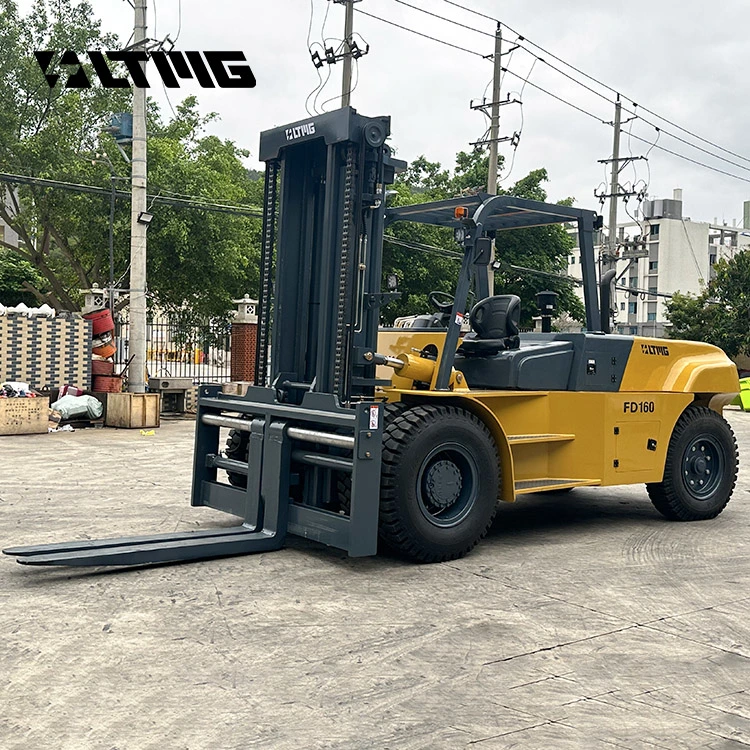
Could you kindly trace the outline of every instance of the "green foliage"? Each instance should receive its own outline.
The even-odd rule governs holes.
[[[32,265],[27,261],[21,259],[15,254],[7,250],[0,250],[0,304],[7,306],[14,306],[22,302],[30,306],[38,305],[37,299],[33,293],[29,291],[29,287],[36,288],[43,287],[43,280]]]
[[[176,309],[187,303],[195,315],[212,316],[233,309],[232,299],[257,290],[260,240],[260,220],[244,216],[157,205],[154,209],[155,218],[149,229],[150,262],[148,271],[149,285],[160,307]],[[216,116],[200,117],[195,98],[190,97],[177,107],[177,116],[165,125],[154,119],[151,124],[152,135],[149,140],[149,178],[153,191],[169,195],[178,190],[182,194],[199,197],[210,202],[243,205],[258,203],[263,178],[253,180],[241,161],[249,154],[232,143],[201,132]]]
[[[131,89],[64,89],[65,76],[50,90],[31,51],[42,49],[74,49],[85,62],[84,50],[122,47],[116,37],[103,34],[90,4],[84,0],[36,0],[28,16],[20,17],[14,0],[0,0],[0,70],[5,84],[0,89],[0,161],[7,172],[111,188],[113,176],[118,190],[128,190],[129,169],[110,135],[102,133],[113,113],[130,111]],[[155,204],[152,208],[155,217],[149,229],[148,270],[150,301],[164,308],[189,309],[196,317],[224,315],[232,306],[231,298],[256,290],[260,221],[242,216]],[[0,217],[20,235],[18,248],[6,242],[0,244],[36,269],[37,279],[27,279],[35,298],[59,309],[75,309],[81,301],[77,289],[108,284],[109,197],[24,186],[9,190],[5,206],[0,201]],[[260,189],[241,161],[248,155],[231,142],[203,133],[214,116],[200,117],[193,97],[178,106],[176,116],[164,123],[154,102],[149,103],[149,192],[168,196],[177,194],[233,204],[256,202]],[[130,206],[128,200],[117,199],[114,224],[115,281],[127,288],[130,247]]]
[[[114,37],[103,34],[89,3],[60,0],[50,9],[43,0],[36,0],[26,18],[20,17],[14,0],[0,0],[0,74],[4,83],[0,90],[0,161],[5,171],[76,182],[94,181],[95,167],[83,156],[95,149],[99,131],[106,123],[112,108],[123,110],[128,105],[124,90],[86,89],[64,89],[65,76],[50,90],[31,52],[42,49],[70,49],[81,53],[90,48],[110,48],[117,43]],[[0,202],[0,217],[19,234],[19,248],[4,241],[0,243],[36,268],[46,288],[35,288],[36,299],[48,301],[56,307],[76,307],[76,286],[85,285],[90,272],[97,279],[96,259],[99,253],[95,223],[89,220],[102,212],[102,199],[89,196],[29,187],[8,190],[5,201]],[[106,253],[106,230],[103,245]]]
[[[529,326],[533,315],[537,314],[535,296],[538,291],[549,290],[558,292],[561,312],[566,311],[579,321],[584,319],[584,310],[570,283],[561,279],[510,269],[511,264],[556,275],[566,272],[569,252],[575,243],[561,225],[500,233],[496,240],[496,257],[502,267],[495,275],[495,293],[517,293],[522,301],[522,325]],[[437,290],[452,292],[456,283],[460,259],[432,252],[407,249],[386,241],[384,245],[384,273],[396,273],[400,280],[400,287],[404,292],[401,299],[383,310],[384,318],[391,322],[395,317],[427,312],[430,308],[427,298],[430,291]],[[391,205],[398,206],[444,199],[463,194],[473,194],[485,188],[489,158],[478,152],[458,152],[453,175],[438,163],[428,161],[422,156],[412,162],[406,171],[397,178]],[[391,226],[389,233],[402,240],[430,245],[453,253],[461,252],[450,229],[402,222]],[[546,170],[538,168],[506,190],[498,193],[544,201],[548,197],[541,184],[548,179]]]
[[[672,325],[670,338],[702,341],[721,347],[731,358],[740,355],[750,355],[750,251],[743,250],[730,259],[721,259],[714,266],[715,274],[701,294],[696,295],[676,293],[667,304],[667,317]]]

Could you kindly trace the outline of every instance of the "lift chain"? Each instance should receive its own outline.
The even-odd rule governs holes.
[[[345,319],[350,278],[349,260],[351,240],[351,228],[353,212],[353,184],[355,176],[355,147],[351,144],[347,147],[344,186],[344,200],[342,222],[339,289],[336,328],[336,336],[334,370],[334,392],[338,394],[340,385],[345,351],[346,323]]]
[[[276,229],[276,213],[279,160],[274,160],[267,163],[264,193],[263,240],[260,264],[260,295],[258,313],[258,335],[256,351],[256,372],[255,385],[265,386],[267,378],[267,365],[271,311],[272,285],[272,274]]]

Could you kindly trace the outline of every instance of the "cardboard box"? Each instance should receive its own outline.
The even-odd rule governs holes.
[[[250,381],[234,381],[222,384],[222,393],[240,396],[244,396],[246,393],[249,387],[254,384]]]
[[[160,394],[154,393],[137,394],[133,393],[107,393],[105,426],[123,428],[149,428],[160,427]]]
[[[45,397],[37,397],[35,398],[6,398],[0,399],[0,435],[42,434],[47,433],[48,423],[49,399]]]

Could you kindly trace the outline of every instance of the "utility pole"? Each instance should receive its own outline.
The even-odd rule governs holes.
[[[609,198],[609,212],[608,235],[606,247],[600,254],[600,278],[604,278],[607,271],[616,271],[618,256],[618,232],[617,223],[618,201],[621,198],[627,199],[636,195],[640,201],[645,195],[644,191],[636,191],[633,184],[630,189],[619,184],[619,176],[624,166],[630,162],[646,159],[642,156],[620,157],[620,140],[622,123],[621,116],[621,99],[618,93],[615,104],[615,115],[614,119],[613,150],[611,159],[598,160],[600,164],[611,164],[609,193],[598,193],[595,189],[594,194],[601,202],[603,206],[605,200]],[[635,247],[637,243],[633,243],[633,251],[627,246],[631,243],[623,243],[625,247],[624,257],[630,258],[632,263],[635,258],[642,257],[643,250]],[[635,119],[635,115],[630,119]]]
[[[502,64],[501,66],[502,26],[498,21],[495,36],[494,66],[491,108],[491,117],[489,151],[489,160],[487,190],[489,194],[495,195],[497,190],[499,122]]]
[[[128,373],[129,391],[135,393],[145,393],[146,347],[146,292],[147,230],[148,226],[147,211],[147,143],[146,120],[146,88],[133,86],[133,123],[131,188],[132,192],[131,215],[131,254],[129,312],[129,352],[132,358]],[[134,0],[135,13],[133,47],[145,47],[147,24],[146,18],[147,0]],[[145,74],[146,61],[139,62]]]
[[[109,231],[108,237],[109,261],[109,307],[113,316],[115,311],[114,298],[114,223],[115,209],[116,187],[116,176],[110,161],[110,185],[111,189],[110,194]]]
[[[344,50],[342,84],[341,108],[350,106],[351,93],[352,59],[351,41],[353,30],[354,0],[344,0],[345,10]]]
[[[487,186],[487,193],[497,195],[497,177],[499,157],[498,148],[500,143],[509,141],[515,150],[520,140],[520,132],[514,132],[512,136],[500,137],[500,107],[512,104],[522,104],[519,98],[510,99],[510,94],[506,95],[505,99],[501,100],[502,55],[511,53],[518,45],[513,46],[510,50],[502,53],[502,26],[498,21],[495,36],[495,43],[493,59],[494,65],[492,95],[491,101],[487,102],[485,98],[479,103],[470,102],[470,109],[482,111],[490,120],[490,127],[480,140],[471,143],[472,146],[482,148],[489,145],[489,156]],[[493,238],[490,253],[490,260],[487,273],[488,289],[480,289],[478,293],[494,294],[494,274],[495,242]]]
[[[616,268],[617,248],[617,227],[618,191],[618,180],[620,169],[620,154],[621,102],[618,93],[615,105],[613,148],[610,189],[608,251],[603,257],[602,274],[611,269]]]
[[[350,106],[352,82],[352,59],[357,60],[369,52],[369,44],[365,44],[365,49],[360,48],[353,38],[354,3],[362,0],[332,0],[334,3],[345,6],[345,20],[344,39],[336,49],[325,46],[325,38],[322,42],[323,55],[319,52],[310,50],[311,59],[316,69],[322,68],[325,64],[332,65],[341,60],[343,64],[341,103],[342,108]]]

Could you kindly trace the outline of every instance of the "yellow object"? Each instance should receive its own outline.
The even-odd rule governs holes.
[[[155,434],[155,430],[151,429],[152,430],[145,430],[141,429],[140,432],[141,436],[147,437],[150,436],[154,436]]]
[[[380,331],[377,351],[404,360],[405,366],[395,373],[388,367],[378,367],[378,377],[391,378],[392,384],[380,393],[387,401],[402,401],[412,404],[429,402],[460,407],[478,416],[492,433],[498,448],[501,466],[501,499],[508,502],[525,493],[585,486],[661,482],[668,445],[677,420],[688,405],[695,403],[720,411],[740,391],[736,368],[720,348],[695,342],[634,338],[618,391],[569,390],[565,391],[472,390],[456,378],[462,374],[454,370],[449,391],[434,391],[437,362],[409,352],[421,351],[429,345],[440,356],[446,332],[401,330]],[[429,389],[424,386],[432,373]]]
[[[733,405],[737,405],[741,407],[743,411],[750,411],[750,380],[749,376],[744,378],[740,379],[740,391],[735,398],[730,403]]]

